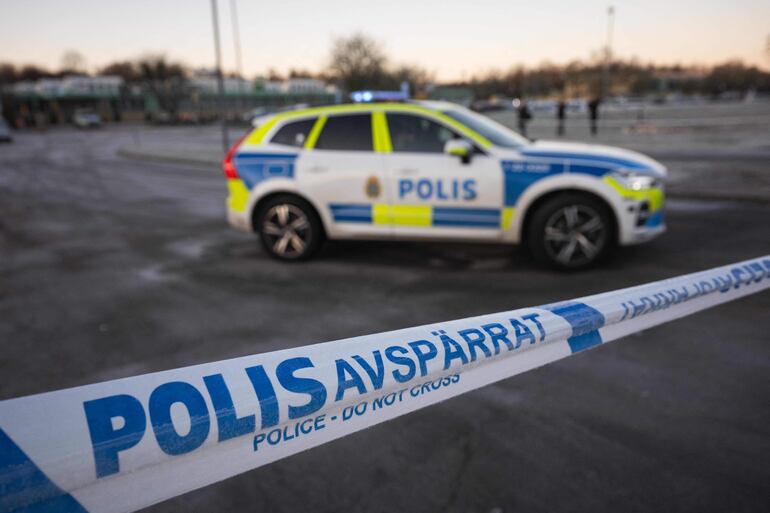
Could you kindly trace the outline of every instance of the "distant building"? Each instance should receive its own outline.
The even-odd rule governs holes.
[[[108,97],[118,97],[124,84],[124,80],[118,76],[96,76],[92,77],[86,76],[71,75],[60,79],[43,78],[35,82],[21,82],[14,84],[13,89],[14,94],[26,96],[34,95],[46,98],[57,98],[79,96]]]
[[[193,72],[171,97],[143,82],[127,83],[119,76],[90,76],[75,75],[52,79],[43,79],[33,82],[20,82],[4,87],[2,98],[5,118],[16,127],[45,125],[71,122],[77,109],[89,109],[99,114],[102,120],[108,122],[114,121],[203,122],[217,118],[223,112],[228,119],[241,120],[245,114],[256,109],[271,111],[302,105],[322,105],[340,102],[339,91],[315,78],[294,78],[283,81],[248,80],[237,77],[227,77],[223,79],[225,94],[224,102],[219,99],[217,76],[212,70],[201,69]]]
[[[32,82],[17,82],[3,91],[4,117],[16,127],[27,126],[43,126],[54,123],[71,122],[77,109],[88,109],[98,113],[103,121],[118,121],[122,119],[126,95],[124,80],[118,76],[95,76],[71,75],[60,78],[47,78]]]
[[[327,94],[336,92],[334,86],[328,85],[319,79],[307,77],[298,77],[285,80],[262,81],[258,79],[257,82],[265,92],[280,94],[309,95],[320,94]]]
[[[323,81],[313,78],[290,78],[285,82],[286,86],[286,92],[292,94],[310,94],[323,93],[328,91],[328,87]]]
[[[196,70],[189,79],[189,83],[192,88],[203,94],[218,94],[218,81],[215,71],[209,70]],[[254,82],[238,77],[223,77],[223,85],[225,94],[245,94],[254,90],[255,86]]]
[[[270,93],[279,94],[284,92],[284,81],[262,81],[258,79],[257,82],[258,85],[257,89],[265,92]]]
[[[223,77],[224,89],[226,94],[243,94],[258,91],[266,93],[296,95],[324,95],[334,92],[333,87],[316,78],[304,77],[291,78],[286,80],[273,80],[269,81],[259,78],[253,81],[234,77]],[[211,70],[201,69],[194,72],[189,80],[190,86],[201,93],[206,94],[216,94],[218,90],[217,78],[215,72]]]

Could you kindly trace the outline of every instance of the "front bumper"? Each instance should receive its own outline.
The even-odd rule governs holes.
[[[650,201],[646,199],[636,199],[624,198],[624,213],[619,221],[620,226],[619,241],[621,245],[631,245],[646,242],[664,233],[666,229],[664,210],[662,200],[658,203],[654,205],[656,209],[652,210]]]
[[[623,244],[628,245],[643,243],[651,240],[663,234],[667,229],[665,224],[661,224],[654,227],[644,227],[635,229],[626,240]]]
[[[631,245],[646,242],[660,235],[666,231],[665,217],[664,213],[665,195],[662,186],[640,191],[627,189],[610,176],[604,178],[605,183],[611,186],[621,198],[622,206],[618,216],[619,240],[620,245]]]

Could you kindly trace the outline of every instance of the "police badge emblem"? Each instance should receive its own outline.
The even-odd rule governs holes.
[[[375,198],[379,197],[380,193],[380,184],[378,179],[375,175],[368,178],[365,187],[365,191],[366,195],[370,198]]]

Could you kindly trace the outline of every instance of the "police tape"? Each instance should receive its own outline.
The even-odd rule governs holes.
[[[736,264],[653,283],[574,300],[221,361],[20,398],[0,402],[0,512],[26,508],[36,511],[81,511],[116,512],[133,511],[322,444],[373,425],[639,331],[770,287],[770,255]]]

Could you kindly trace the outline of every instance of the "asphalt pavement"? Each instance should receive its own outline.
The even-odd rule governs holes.
[[[647,245],[621,249],[602,267],[573,275],[539,268],[524,251],[501,246],[388,242],[329,243],[315,261],[290,265],[268,259],[250,235],[229,230],[224,218],[225,181],[215,166],[139,161],[120,156],[117,151],[141,138],[158,142],[185,129],[151,130],[121,126],[88,133],[65,129],[16,134],[16,141],[0,151],[0,399],[272,350],[562,300],[679,275],[770,253],[770,204],[764,202],[672,200],[668,208],[669,233]],[[766,292],[632,336],[400,418],[152,507],[149,511],[373,511],[447,512],[582,511],[768,511],[770,502],[770,294]],[[730,187],[751,189],[737,174]]]

